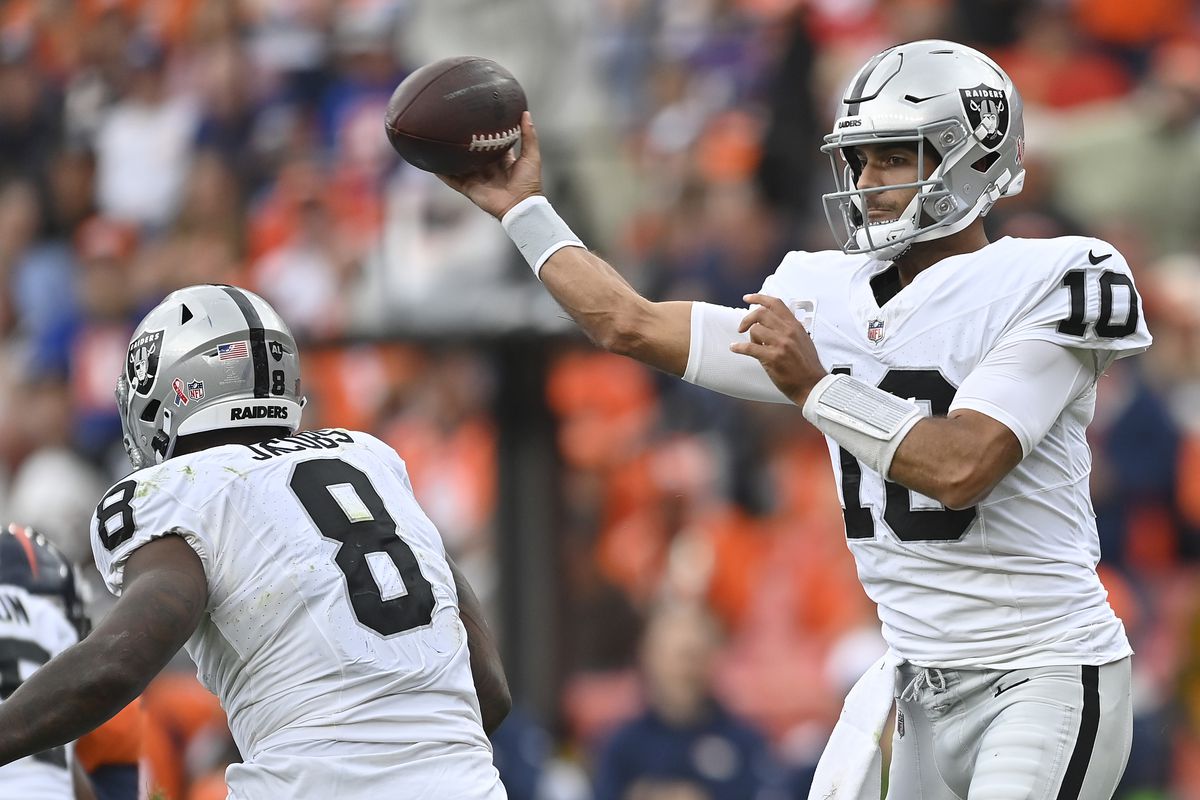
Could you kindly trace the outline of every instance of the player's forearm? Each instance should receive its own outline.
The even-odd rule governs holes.
[[[502,669],[496,669],[496,662],[478,661],[472,656],[472,673],[480,708],[482,728],[489,735],[497,729],[512,709],[512,700],[509,688]]]
[[[482,727],[488,735],[500,725],[511,709],[512,703],[511,695],[498,647],[486,621],[481,604],[470,585],[453,560],[448,557],[447,561],[454,579],[459,601],[459,615],[467,634],[467,640],[472,677],[480,707]]]
[[[577,247],[565,247],[553,254],[540,269],[539,276],[548,291],[576,322],[593,342],[607,350],[618,352],[629,349],[628,340],[634,336],[633,323],[640,297],[613,267],[587,250]]]
[[[93,635],[54,658],[35,673],[0,706],[0,765],[72,741],[102,724],[140,694],[151,676],[144,676],[130,669],[118,654],[130,649],[131,644],[104,636]]]
[[[527,262],[552,295],[580,326],[591,340],[608,351],[627,356],[674,375],[682,375],[686,369],[690,336],[690,303],[653,303],[640,296],[612,266],[588,250],[541,193],[525,198],[508,209],[501,218],[502,225]]]
[[[122,596],[94,632],[41,667],[0,706],[0,764],[75,740],[112,717],[137,697],[197,628],[207,603],[207,585],[199,558],[180,535],[167,535],[145,545],[130,555],[125,570],[125,586]]]
[[[1003,441],[1001,432],[988,436],[960,416],[926,418],[917,423],[902,440],[891,463],[888,479],[936,500],[951,509],[966,509],[985,498],[999,482],[1020,461],[1020,447],[1013,436],[1011,442]]]
[[[559,249],[542,267],[539,276],[549,292],[595,344],[610,352],[631,357],[673,375],[682,375],[687,365],[687,327],[670,321],[667,317],[680,317],[688,312],[666,306],[687,304],[655,304],[640,296],[612,266],[595,254],[577,246]]]
[[[491,734],[503,721],[511,710],[512,698],[500,655],[493,638],[480,613],[467,611],[461,615],[467,631],[471,673],[480,708],[482,726],[486,734]]]

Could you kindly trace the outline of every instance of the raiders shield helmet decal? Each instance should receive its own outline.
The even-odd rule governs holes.
[[[130,344],[125,367],[127,380],[135,393],[142,396],[148,396],[157,376],[163,330],[144,333]]]
[[[985,148],[991,150],[1000,146],[1008,130],[1010,109],[1004,91],[980,84],[976,88],[959,90],[966,116],[972,132]]]

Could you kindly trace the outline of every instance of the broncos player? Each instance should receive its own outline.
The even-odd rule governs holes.
[[[28,528],[10,523],[0,533],[0,702],[4,701],[44,663],[77,641],[87,627],[87,619],[75,587],[74,575],[66,560],[44,537]],[[0,767],[0,796],[30,800],[65,800],[76,797],[76,789],[85,796],[90,796],[87,779],[74,766],[73,746],[55,746]]]
[[[302,407],[298,350],[287,326],[265,300],[230,286],[195,286],[169,294],[136,328],[116,391],[127,451],[136,470],[105,493],[92,520],[92,545],[99,571],[119,600],[93,634],[48,663],[0,706],[0,764],[67,742],[107,719],[137,695],[180,647],[185,645],[204,684],[219,697],[244,763],[229,766],[226,774],[230,799],[448,797],[499,800],[505,797],[486,734],[504,718],[511,703],[502,668],[475,595],[446,555],[439,534],[414,499],[404,464],[392,449],[367,434],[339,429],[298,432]]]
[[[1131,743],[1130,644],[1096,573],[1099,547],[1088,490],[1090,456],[1083,434],[1093,412],[1097,380],[1112,360],[1144,351],[1151,342],[1128,265],[1109,243],[1084,237],[988,242],[981,220],[997,200],[1020,192],[1024,179],[1022,106],[1011,80],[988,56],[950,41],[920,41],[887,49],[870,59],[853,77],[825,145],[838,186],[823,198],[838,250],[790,253],[745,308],[646,300],[580,242],[543,197],[537,136],[528,115],[522,120],[523,152],[481,173],[442,179],[499,219],[546,288],[598,344],[690,381],[738,397],[800,405],[805,418],[826,434],[844,513],[847,541],[867,594],[877,603],[890,653],[854,688],[818,770],[811,797],[878,797],[878,740],[895,695],[899,700],[889,794],[899,799],[1109,798],[1123,771]]]

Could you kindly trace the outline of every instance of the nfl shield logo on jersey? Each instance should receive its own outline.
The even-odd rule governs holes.
[[[878,344],[884,337],[884,321],[879,319],[874,319],[867,322],[867,338],[871,343]]]

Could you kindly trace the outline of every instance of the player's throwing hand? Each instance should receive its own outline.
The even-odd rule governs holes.
[[[748,294],[743,297],[744,301],[754,306],[741,322],[738,332],[749,334],[749,341],[734,342],[729,348],[734,352],[753,357],[760,361],[775,385],[790,399],[799,406],[803,406],[813,386],[827,374],[821,364],[809,334],[796,317],[779,298],[762,294]]]
[[[440,179],[453,189],[463,194],[483,210],[499,219],[516,204],[529,197],[542,194],[541,163],[537,136],[530,113],[526,110],[521,117],[521,153],[518,158],[511,150],[498,162],[485,167],[479,171],[457,176],[439,175]]]

